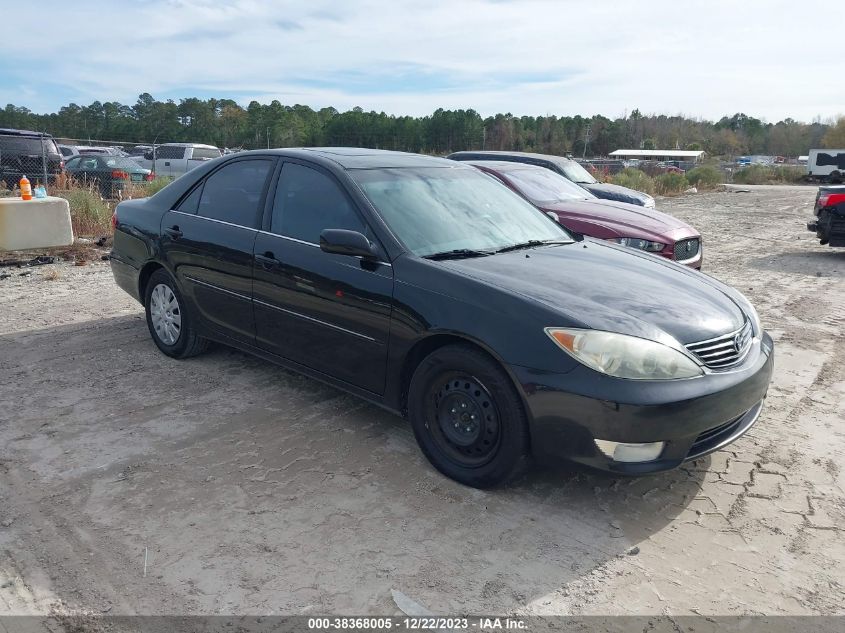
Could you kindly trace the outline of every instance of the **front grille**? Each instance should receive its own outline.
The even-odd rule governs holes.
[[[750,347],[753,335],[750,322],[746,322],[744,326],[735,332],[719,337],[686,345],[687,349],[703,362],[707,367],[715,369],[723,369],[737,364],[744,358]]]
[[[699,238],[691,238],[675,242],[674,247],[674,260],[681,261],[692,259],[698,255],[700,248],[700,242]]]

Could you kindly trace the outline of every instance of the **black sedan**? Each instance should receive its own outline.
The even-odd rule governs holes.
[[[443,473],[470,486],[489,487],[513,478],[533,456],[565,458],[617,472],[644,473],[667,469],[725,446],[746,432],[758,418],[772,373],[773,347],[752,306],[740,293],[694,270],[607,242],[573,239],[558,223],[492,178],[466,164],[418,155],[349,148],[250,151],[209,161],[150,198],[123,202],[116,208],[112,269],[118,285],[144,304],[152,340],[167,355],[181,359],[201,352],[209,340],[231,345],[328,382],[408,417],[425,456]]]
[[[558,156],[524,152],[490,151],[461,151],[448,155],[449,159],[460,161],[475,161],[486,160],[516,162],[544,167],[556,172],[585,189],[598,198],[632,204],[649,208],[655,208],[654,198],[649,194],[615,184],[599,182],[580,164],[574,160]]]

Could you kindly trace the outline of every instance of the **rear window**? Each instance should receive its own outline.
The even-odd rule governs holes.
[[[221,156],[221,152],[217,149],[201,148],[193,148],[192,159],[212,159],[217,158]]]
[[[131,169],[137,169],[140,167],[138,163],[132,159],[116,156],[104,156],[102,159],[108,167],[121,167]]]
[[[42,152],[42,140],[44,148],[43,150],[45,154],[59,154],[58,148],[52,138],[45,138],[10,135],[0,135],[0,151],[5,152],[13,152],[17,154],[25,154],[40,155]]]

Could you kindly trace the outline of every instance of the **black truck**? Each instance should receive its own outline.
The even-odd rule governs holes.
[[[828,244],[832,247],[845,247],[845,186],[821,186],[818,191],[814,207],[815,220],[808,222],[807,229],[818,236],[822,245]]]

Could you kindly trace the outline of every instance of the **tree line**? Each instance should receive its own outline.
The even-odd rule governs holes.
[[[795,157],[836,138],[836,128],[845,126],[845,118],[835,126],[819,122],[803,123],[788,118],[773,124],[738,112],[714,122],[678,116],[644,115],[638,109],[621,118],[569,116],[515,116],[509,113],[483,118],[476,110],[438,110],[424,117],[400,116],[354,108],[344,113],[330,107],[315,110],[305,105],[283,105],[277,99],[266,105],[253,100],[245,108],[231,99],[188,99],[160,101],[144,92],[134,105],[96,101],[86,107],[71,103],[50,114],[35,114],[25,107],[10,104],[0,111],[0,127],[37,130],[60,138],[85,140],[90,139],[127,143],[198,142],[224,147],[249,149],[286,146],[358,146],[435,154],[471,149],[533,151],[558,155],[601,156],[619,148],[702,149],[713,155],[769,154]]]

